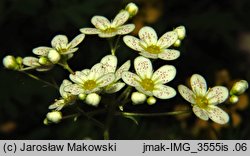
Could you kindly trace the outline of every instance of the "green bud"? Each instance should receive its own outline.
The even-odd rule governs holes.
[[[234,94],[239,95],[245,92],[246,90],[247,88],[248,90],[248,82],[245,80],[241,80],[237,82],[233,85],[233,86],[230,92],[231,95],[236,95]]]
[[[81,100],[85,100],[86,96],[86,94],[80,93],[78,96],[79,99]]]
[[[180,26],[174,29],[176,30],[173,31],[177,32],[178,38],[178,39],[183,40],[184,39],[186,35],[186,31],[184,26]]]
[[[126,5],[125,10],[129,13],[130,17],[131,17],[135,16],[138,12],[138,6],[134,3],[130,2],[132,3],[127,4],[127,7]]]
[[[54,111],[47,113],[47,116],[46,116],[48,120],[54,123],[57,123],[61,121],[62,117],[62,113],[59,111]]]
[[[155,100],[157,99],[152,96],[148,98],[147,101],[148,104],[151,105],[155,104],[157,100]]]
[[[173,45],[175,47],[179,47],[181,44],[181,40],[177,39]]]
[[[19,65],[22,65],[23,59],[22,57],[18,57],[17,56],[16,61]]]
[[[54,50],[50,50],[48,54],[48,59],[54,64],[58,63],[61,58],[60,54],[55,50],[53,49]]]
[[[234,95],[232,95],[229,99],[230,103],[234,104],[238,102],[239,100],[238,96]]]
[[[10,55],[6,56],[3,58],[3,64],[5,68],[15,70],[19,68],[18,64],[14,56]]]
[[[46,125],[50,125],[48,124],[50,123],[47,118],[45,118],[43,122],[45,126]]]
[[[47,57],[41,56],[43,57],[40,57],[38,61],[40,63],[38,64],[45,65],[49,65],[50,63]]]

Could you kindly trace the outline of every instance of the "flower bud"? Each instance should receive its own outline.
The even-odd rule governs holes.
[[[95,93],[90,93],[92,94],[88,94],[86,97],[85,102],[90,105],[94,106],[98,106],[98,104],[99,104],[101,100],[101,96],[99,96],[99,95]]]
[[[61,121],[62,117],[62,113],[59,111],[54,111],[47,113],[47,116],[46,116],[48,120],[54,123],[57,123]]]
[[[245,80],[241,80],[237,82],[233,85],[233,86],[230,92],[231,95],[235,95],[233,94],[239,95],[245,92],[246,90],[247,88],[248,90],[248,82]]]
[[[147,103],[150,105],[152,105],[156,103],[156,98],[155,98],[152,96],[147,99]]]
[[[23,60],[22,57],[18,57],[17,56],[16,61],[19,65],[22,65]]]
[[[43,122],[45,126],[46,125],[50,125],[48,124],[50,123],[47,118],[45,118]]]
[[[127,7],[126,5],[125,10],[129,13],[130,17],[131,17],[135,16],[138,12],[138,6],[134,3],[130,2],[132,3],[127,4]]]
[[[57,61],[58,63],[61,58],[60,54],[55,50],[53,49],[54,50],[50,50],[48,54],[48,58],[54,65],[55,63],[56,65]]]
[[[85,100],[86,96],[86,94],[80,93],[78,96],[79,99],[81,100]]]
[[[232,95],[229,99],[230,103],[234,104],[238,102],[239,100],[238,96],[234,95]]]
[[[175,47],[179,47],[181,44],[181,40],[179,39],[177,39],[173,45]]]
[[[47,58],[43,56],[41,57],[40,57],[38,61],[40,63],[38,64],[45,65],[49,65],[50,63],[48,59],[49,58]]]
[[[6,56],[3,58],[3,64],[5,68],[10,69],[14,69],[12,70],[18,69],[19,66],[18,65],[16,60],[14,56],[10,55]]]
[[[142,93],[138,92],[133,92],[131,96],[131,101],[132,99],[133,104],[143,104],[146,100],[146,95]]]
[[[180,26],[174,29],[176,30],[174,30],[177,34],[178,35],[178,39],[183,40],[184,39],[186,35],[186,31],[184,26]]]

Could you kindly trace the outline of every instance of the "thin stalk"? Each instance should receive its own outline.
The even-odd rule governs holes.
[[[63,63],[59,63],[57,64],[61,66],[72,74],[76,74],[75,73],[70,67],[66,61]]]
[[[118,116],[137,116],[146,117],[161,116],[166,116],[179,115],[189,113],[192,111],[188,110],[183,110],[181,111],[174,111],[170,112],[154,113],[143,113],[127,112],[116,112],[115,115]]]

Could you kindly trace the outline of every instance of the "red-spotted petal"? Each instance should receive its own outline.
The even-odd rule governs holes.
[[[75,47],[82,42],[85,37],[85,35],[84,34],[80,34],[76,36],[69,44],[70,44],[70,48],[74,48]]]
[[[154,90],[153,91],[153,95],[158,98],[161,99],[169,99],[175,96],[176,95],[176,91],[171,87],[163,85],[156,85]]]
[[[42,56],[47,56],[50,50],[54,49],[50,47],[41,46],[41,47],[34,48],[32,51],[34,54]]]
[[[134,67],[136,71],[137,74],[142,78],[151,78],[152,74],[153,74],[153,70],[151,61],[148,59],[144,57],[140,56],[138,57],[134,60]]]
[[[160,59],[167,60],[173,60],[177,59],[180,55],[180,52],[178,50],[170,49],[165,49],[164,51],[158,54],[158,56]]]
[[[229,93],[227,88],[222,86],[216,86],[214,87],[209,89],[208,94],[207,92],[206,98],[208,99],[208,103],[211,104],[216,105],[225,101],[228,97]]]
[[[211,120],[219,124],[224,124],[228,123],[229,119],[229,117],[227,113],[223,110],[218,107],[213,105],[209,105],[208,115]]]
[[[95,28],[83,28],[79,30],[81,31],[79,32],[81,32],[85,34],[91,35],[92,34],[99,34],[100,32],[100,30]]]
[[[67,86],[64,88],[64,91],[69,92],[73,95],[79,95],[80,93],[84,93],[84,90],[80,85],[76,84],[72,84]]]
[[[186,100],[192,104],[193,104],[197,103],[195,101],[195,95],[194,94],[190,89],[183,85],[179,85],[178,88],[178,90],[182,97]]]
[[[113,55],[108,55],[104,57],[103,57],[100,62],[101,64],[102,62],[105,72],[106,73],[114,72],[112,73],[114,73],[116,69],[117,65],[117,57]]]
[[[197,74],[193,74],[191,77],[190,81],[192,89],[196,95],[201,96],[205,96],[205,95],[207,91],[207,86],[206,81],[201,75]]]
[[[176,32],[175,31],[172,31],[168,32],[161,36],[157,43],[157,45],[164,49],[169,47],[173,44],[175,43],[175,42],[178,38],[178,36]]]
[[[102,76],[98,79],[97,79],[96,83],[97,81],[98,87],[104,87],[110,84],[115,80],[115,76],[114,73],[110,73],[106,74]]]
[[[57,35],[52,39],[51,43],[52,47],[57,48],[57,47],[66,46],[68,44],[68,40],[67,36],[63,35]]]
[[[115,73],[116,78],[115,81],[117,81],[122,77],[122,73],[125,71],[128,71],[131,65],[131,61],[129,60],[127,61],[119,68],[117,70]]]
[[[195,107],[194,105],[192,109],[194,113],[198,118],[199,118],[203,120],[208,120],[209,119],[208,114],[205,110],[202,109],[195,105]]]
[[[126,25],[125,25],[118,27],[117,34],[120,35],[124,35],[129,33],[133,31],[135,27],[135,25],[133,24],[128,24]]]
[[[148,46],[153,45],[155,45],[157,43],[157,39],[158,39],[157,35],[154,29],[150,27],[146,26],[142,28],[141,28],[138,35],[139,35],[140,39],[141,39],[146,42]]]
[[[122,73],[122,78],[125,83],[129,85],[134,87],[137,86],[138,86],[138,81],[140,81],[140,78],[135,74],[128,71],[126,71]]]
[[[111,26],[113,27],[117,27],[122,25],[127,21],[129,17],[129,13],[128,12],[124,10],[124,11],[119,12],[116,16],[112,22]]]
[[[110,22],[106,17],[102,16],[94,16],[93,18],[92,16],[91,23],[98,29],[104,30],[110,26]]]
[[[176,68],[174,66],[170,65],[165,65],[159,68],[159,69],[155,71],[152,77],[152,79],[155,83],[159,83],[164,84],[171,81],[172,80],[173,80],[176,74]]]
[[[126,45],[132,49],[136,51],[143,51],[143,49],[140,45],[140,40],[137,38],[133,36],[127,35],[123,37],[123,40]]]

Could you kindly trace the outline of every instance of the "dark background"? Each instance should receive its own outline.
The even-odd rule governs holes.
[[[160,35],[180,25],[185,25],[187,32],[187,36],[180,47],[181,55],[179,59],[166,63],[175,65],[177,69],[177,76],[169,85],[177,88],[177,84],[184,83],[193,73],[199,73],[205,77],[209,86],[220,85],[232,85],[233,80],[242,79],[250,80],[250,73],[248,69],[250,62],[250,0],[230,0],[226,1],[206,0],[199,1],[191,0],[185,1],[179,0],[138,0],[134,2],[140,7],[140,13],[131,21],[137,25],[134,35],[138,29],[144,25],[152,26]],[[66,34],[70,40],[79,33],[79,29],[85,27],[93,27],[90,22],[91,17],[95,15],[102,15],[111,20],[129,1],[113,0],[94,0],[88,1],[80,0],[0,0],[0,58],[10,54],[16,56],[33,56],[32,49],[39,46],[50,46],[51,39],[58,34]],[[0,139],[102,139],[102,131],[83,117],[75,122],[69,119],[55,125],[43,126],[43,121],[48,111],[48,107],[59,95],[58,91],[15,71],[5,70],[1,64],[0,71]],[[232,119],[229,125],[221,127],[210,122],[200,123],[192,113],[189,117],[177,118],[172,116],[145,118],[137,118],[139,125],[134,124],[131,120],[119,117],[115,118],[111,131],[111,139],[250,139],[250,132],[248,99],[249,91],[236,106],[242,103],[243,107],[225,105]],[[75,70],[79,70],[90,67],[97,62],[104,56],[110,53],[107,41],[96,36],[87,36],[80,45],[80,49],[69,62],[70,66]],[[134,106],[130,104],[126,109],[130,111],[149,112],[160,112],[169,111],[184,107],[191,108],[179,95],[172,100],[162,101],[153,106]],[[53,79],[59,84],[64,78],[68,78],[68,73],[60,68],[59,66],[47,73],[32,72],[49,81]],[[121,46],[118,51],[119,64],[138,55],[128,48],[121,41]],[[166,62],[160,61],[154,65],[155,69]],[[101,121],[104,116],[97,116]]]

